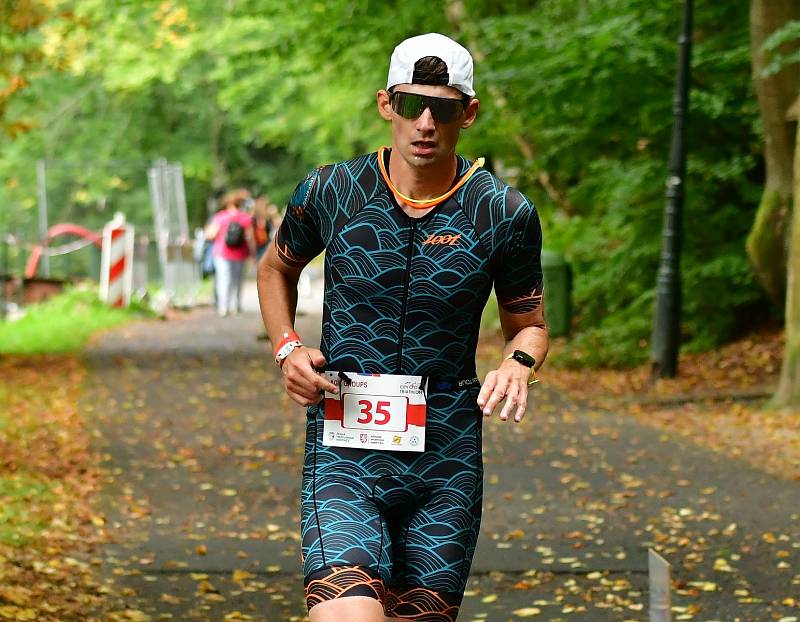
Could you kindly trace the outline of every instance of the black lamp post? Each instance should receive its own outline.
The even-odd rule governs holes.
[[[679,41],[679,55],[673,109],[673,122],[668,181],[667,185],[661,257],[656,289],[656,305],[653,332],[651,371],[653,378],[676,376],[680,338],[681,298],[680,256],[682,241],[682,217],[684,198],[684,181],[686,165],[685,134],[685,118],[688,106],[690,77],[693,0],[684,0],[682,29]]]

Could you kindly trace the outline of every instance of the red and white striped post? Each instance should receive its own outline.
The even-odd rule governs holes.
[[[129,306],[132,289],[134,236],[134,227],[125,223],[125,215],[117,213],[112,221],[105,225],[102,236],[101,272],[100,281],[100,299],[114,307]]]

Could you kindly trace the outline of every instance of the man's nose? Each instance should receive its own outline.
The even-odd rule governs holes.
[[[416,128],[421,131],[431,130],[435,130],[435,123],[430,108],[426,107],[422,112],[418,118],[416,124]]]

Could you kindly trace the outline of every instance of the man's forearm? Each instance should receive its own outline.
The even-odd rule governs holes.
[[[297,280],[269,266],[266,261],[261,261],[258,266],[257,280],[258,294],[262,318],[269,337],[273,344],[278,344],[283,337],[283,333],[293,329],[295,319],[297,302]]]
[[[546,326],[530,326],[521,329],[517,333],[510,341],[507,341],[504,350],[504,357],[510,355],[515,350],[521,350],[529,354],[535,358],[536,362],[535,368],[538,370],[545,360],[549,346],[549,338]]]

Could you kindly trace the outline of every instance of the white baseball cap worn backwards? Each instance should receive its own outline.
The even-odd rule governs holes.
[[[475,94],[473,87],[473,60],[468,50],[450,38],[438,33],[430,33],[408,38],[395,47],[391,57],[388,76],[387,89],[399,84],[414,84],[414,73],[416,61],[428,56],[435,56],[444,61],[448,69],[448,79],[447,86],[451,86],[472,98]]]

